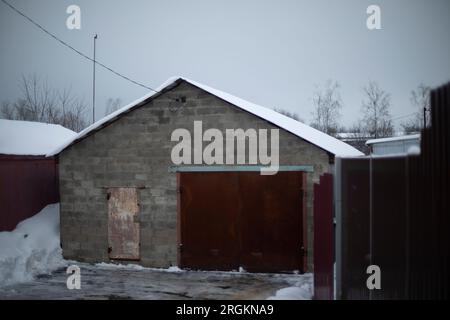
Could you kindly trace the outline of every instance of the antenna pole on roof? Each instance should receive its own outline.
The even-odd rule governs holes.
[[[96,60],[96,41],[98,37],[97,34],[95,34],[93,40],[93,100],[92,104],[93,108],[92,113],[93,111],[92,118],[92,123],[96,122],[95,121],[95,78]]]

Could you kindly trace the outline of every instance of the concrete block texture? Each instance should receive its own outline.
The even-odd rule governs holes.
[[[225,135],[225,129],[278,129],[265,119],[259,118],[189,84],[183,82],[177,86],[136,109],[123,115],[111,123],[64,150],[59,156],[61,208],[61,235],[64,258],[90,262],[108,261],[108,225],[107,188],[116,187],[137,187],[140,206],[140,253],[142,265],[153,267],[166,267],[177,264],[177,209],[176,174],[168,170],[173,164],[171,160],[171,149],[178,143],[170,141],[173,130],[180,128],[188,129],[193,137],[194,121],[201,120],[203,125],[203,132],[210,128],[220,129]],[[330,169],[328,152],[280,128],[279,160],[281,165],[314,165],[314,172],[308,174],[307,195],[308,264],[311,271],[312,265],[313,239],[312,235],[313,225],[313,183],[318,181],[321,174]],[[186,96],[186,103],[182,105],[174,105],[172,98]]]

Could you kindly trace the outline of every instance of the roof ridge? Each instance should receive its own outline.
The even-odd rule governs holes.
[[[248,101],[233,95],[208,86],[182,76],[169,77],[170,78],[157,88],[156,92],[147,94],[131,103],[104,117],[82,131],[71,141],[69,141],[48,154],[48,156],[54,155],[59,153],[72,144],[84,138],[90,131],[100,130],[102,125],[116,120],[120,115],[158,95],[165,89],[176,83],[177,81],[182,80],[223,100],[239,108],[265,120],[307,141],[332,154],[342,156],[359,156],[364,154],[342,141],[328,135],[301,122],[281,114],[274,110]]]

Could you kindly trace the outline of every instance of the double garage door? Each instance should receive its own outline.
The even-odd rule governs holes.
[[[241,267],[250,272],[264,272],[303,271],[303,220],[305,203],[303,190],[304,180],[303,172],[279,172],[275,175],[262,175],[258,172],[186,172],[178,173],[179,193],[179,265],[184,268],[208,270],[237,270]]]

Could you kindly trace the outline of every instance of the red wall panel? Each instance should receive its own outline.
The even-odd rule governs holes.
[[[44,207],[49,204],[59,202],[58,167],[57,160],[53,158],[26,156],[0,156],[0,231],[10,231],[14,229],[19,222],[32,216],[37,213]]]

